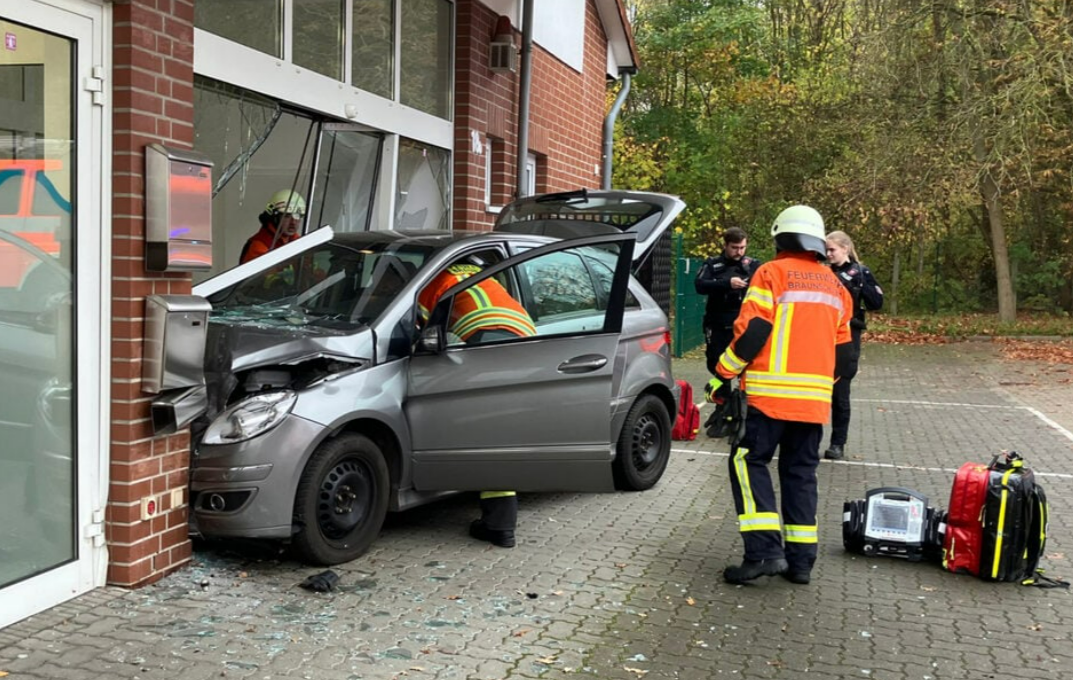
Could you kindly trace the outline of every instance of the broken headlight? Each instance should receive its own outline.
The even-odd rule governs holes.
[[[237,443],[253,438],[279,425],[290,412],[297,401],[298,395],[293,391],[288,390],[262,393],[250,397],[236,404],[220,414],[207,429],[202,443],[211,445]]]

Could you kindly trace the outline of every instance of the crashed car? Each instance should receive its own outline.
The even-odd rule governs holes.
[[[333,565],[359,557],[376,538],[388,511],[401,511],[457,491],[511,489],[523,492],[645,490],[658,483],[668,463],[677,392],[671,371],[669,326],[666,315],[632,273],[685,205],[674,196],[624,191],[582,191],[523,199],[505,207],[493,232],[387,231],[335,234],[328,226],[194,288],[211,303],[204,363],[206,405],[194,422],[190,490],[190,526],[193,536],[280,539],[291,543],[301,560]],[[537,332],[529,337],[472,336],[464,341],[450,331],[452,302],[493,276],[528,313]],[[420,292],[439,272],[458,262],[476,266],[477,272],[446,291],[425,315],[416,303]]]

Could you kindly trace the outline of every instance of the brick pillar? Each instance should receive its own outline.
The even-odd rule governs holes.
[[[190,275],[150,273],[144,267],[145,204],[144,151],[147,144],[156,143],[190,150],[193,140],[193,0],[113,0],[114,63],[112,89],[113,105],[113,246],[110,486],[105,528],[110,554],[107,582],[127,587],[149,584],[191,560],[191,548],[187,528],[186,491],[191,443],[188,432],[153,438],[149,415],[150,396],[141,391],[144,300],[149,294],[190,294]],[[152,499],[157,509],[153,518],[141,519],[143,499]],[[172,490],[181,494],[181,501],[172,507]]]
[[[489,62],[489,48],[496,26],[497,14],[475,0],[456,3],[456,37],[455,82],[456,91],[453,208],[454,229],[491,229],[496,216],[486,211],[484,200],[485,177],[485,156],[473,153],[472,136],[475,132],[483,143],[489,134],[497,139],[493,158],[493,204],[501,206],[513,199],[514,187],[517,129],[517,105],[518,73],[492,73]]]

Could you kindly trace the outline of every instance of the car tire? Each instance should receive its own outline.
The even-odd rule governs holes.
[[[629,411],[618,441],[613,469],[616,488],[620,490],[639,491],[648,489],[655,485],[663,475],[670,457],[671,439],[671,423],[669,413],[664,402],[655,395],[647,394],[638,398]]]
[[[300,558],[313,564],[332,565],[356,559],[366,551],[379,534],[388,509],[390,479],[387,465],[380,447],[367,437],[357,434],[344,434],[321,444],[312,455],[303,472],[296,491],[294,518],[298,529],[291,544]]]

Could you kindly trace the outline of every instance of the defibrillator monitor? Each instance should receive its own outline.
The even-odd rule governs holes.
[[[896,487],[884,487],[869,491],[866,495],[866,508],[864,528],[865,539],[883,543],[919,544],[923,542],[927,518],[927,498],[915,491]]]

